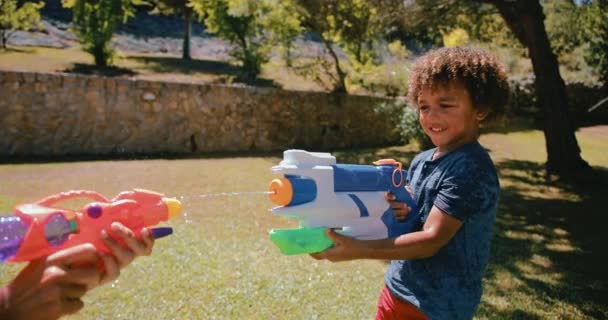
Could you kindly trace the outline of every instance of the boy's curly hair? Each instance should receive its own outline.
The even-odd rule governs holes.
[[[418,106],[418,97],[421,90],[429,87],[433,89],[446,85],[454,81],[458,81],[463,84],[468,91],[472,99],[473,107],[497,114],[501,113],[508,100],[509,89],[504,65],[499,62],[497,58],[485,51],[472,48],[456,47],[458,48],[442,48],[433,50],[417,59],[412,68],[408,92],[408,99],[414,106]]]

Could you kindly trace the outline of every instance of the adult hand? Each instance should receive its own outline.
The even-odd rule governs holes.
[[[101,258],[104,264],[105,270],[101,280],[101,284],[113,281],[118,278],[121,269],[126,268],[137,256],[148,256],[152,253],[152,249],[154,245],[154,238],[148,227],[141,230],[141,238],[136,237],[133,231],[119,222],[113,222],[109,231],[102,230],[102,239],[104,243],[110,251],[110,255],[102,254]]]
[[[84,305],[81,299],[88,289],[98,285],[101,278],[101,273],[97,266],[99,258],[96,248],[91,244],[83,244],[74,247],[59,251],[41,259],[31,261],[7,287],[3,288],[0,294],[0,318],[15,320],[27,319],[32,320],[53,320],[65,315],[74,313],[80,310]]]

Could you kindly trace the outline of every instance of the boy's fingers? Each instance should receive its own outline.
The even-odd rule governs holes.
[[[323,253],[314,253],[309,255],[316,260],[320,260],[324,259],[324,257]]]
[[[385,193],[385,199],[391,201],[395,200],[395,195],[390,192],[386,192],[388,193]]]
[[[343,243],[345,239],[348,239],[348,237],[339,233],[338,233],[332,229],[326,229],[326,234],[330,240],[331,240],[334,242],[334,246],[337,244]]]

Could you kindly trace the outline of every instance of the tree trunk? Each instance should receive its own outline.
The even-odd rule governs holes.
[[[7,31],[2,30],[1,32],[0,30],[0,44],[2,48],[2,49],[6,49],[7,41],[8,40]]]
[[[191,27],[192,13],[192,9],[186,6],[184,9],[184,31],[183,46],[183,50],[182,59],[187,60],[191,60],[191,51],[190,47],[191,37]]]
[[[539,0],[496,0],[491,2],[495,4],[508,26],[523,45],[528,48],[529,55],[531,59],[535,76],[535,88],[539,106],[542,112],[544,132],[548,159],[546,165],[547,172],[557,174],[562,177],[576,177],[580,174],[587,173],[591,167],[582,159],[569,112],[565,84],[560,74],[557,59],[550,45],[544,24],[544,15]]]
[[[342,70],[339,63],[339,59],[336,53],[333,49],[329,40],[323,39],[323,41],[326,47],[333,59],[334,60],[336,72],[338,76],[338,81],[333,91],[335,93],[347,93],[346,87],[345,84],[346,73]]]
[[[108,56],[104,49],[104,46],[102,45],[97,44],[92,48],[91,52],[94,57],[94,61],[96,66],[99,67],[107,67],[108,57]]]

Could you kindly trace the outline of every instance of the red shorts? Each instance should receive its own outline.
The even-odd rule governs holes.
[[[429,320],[420,310],[418,310],[415,306],[408,302],[403,301],[397,298],[392,296],[386,284],[383,288],[378,301],[378,308],[375,320]]]

